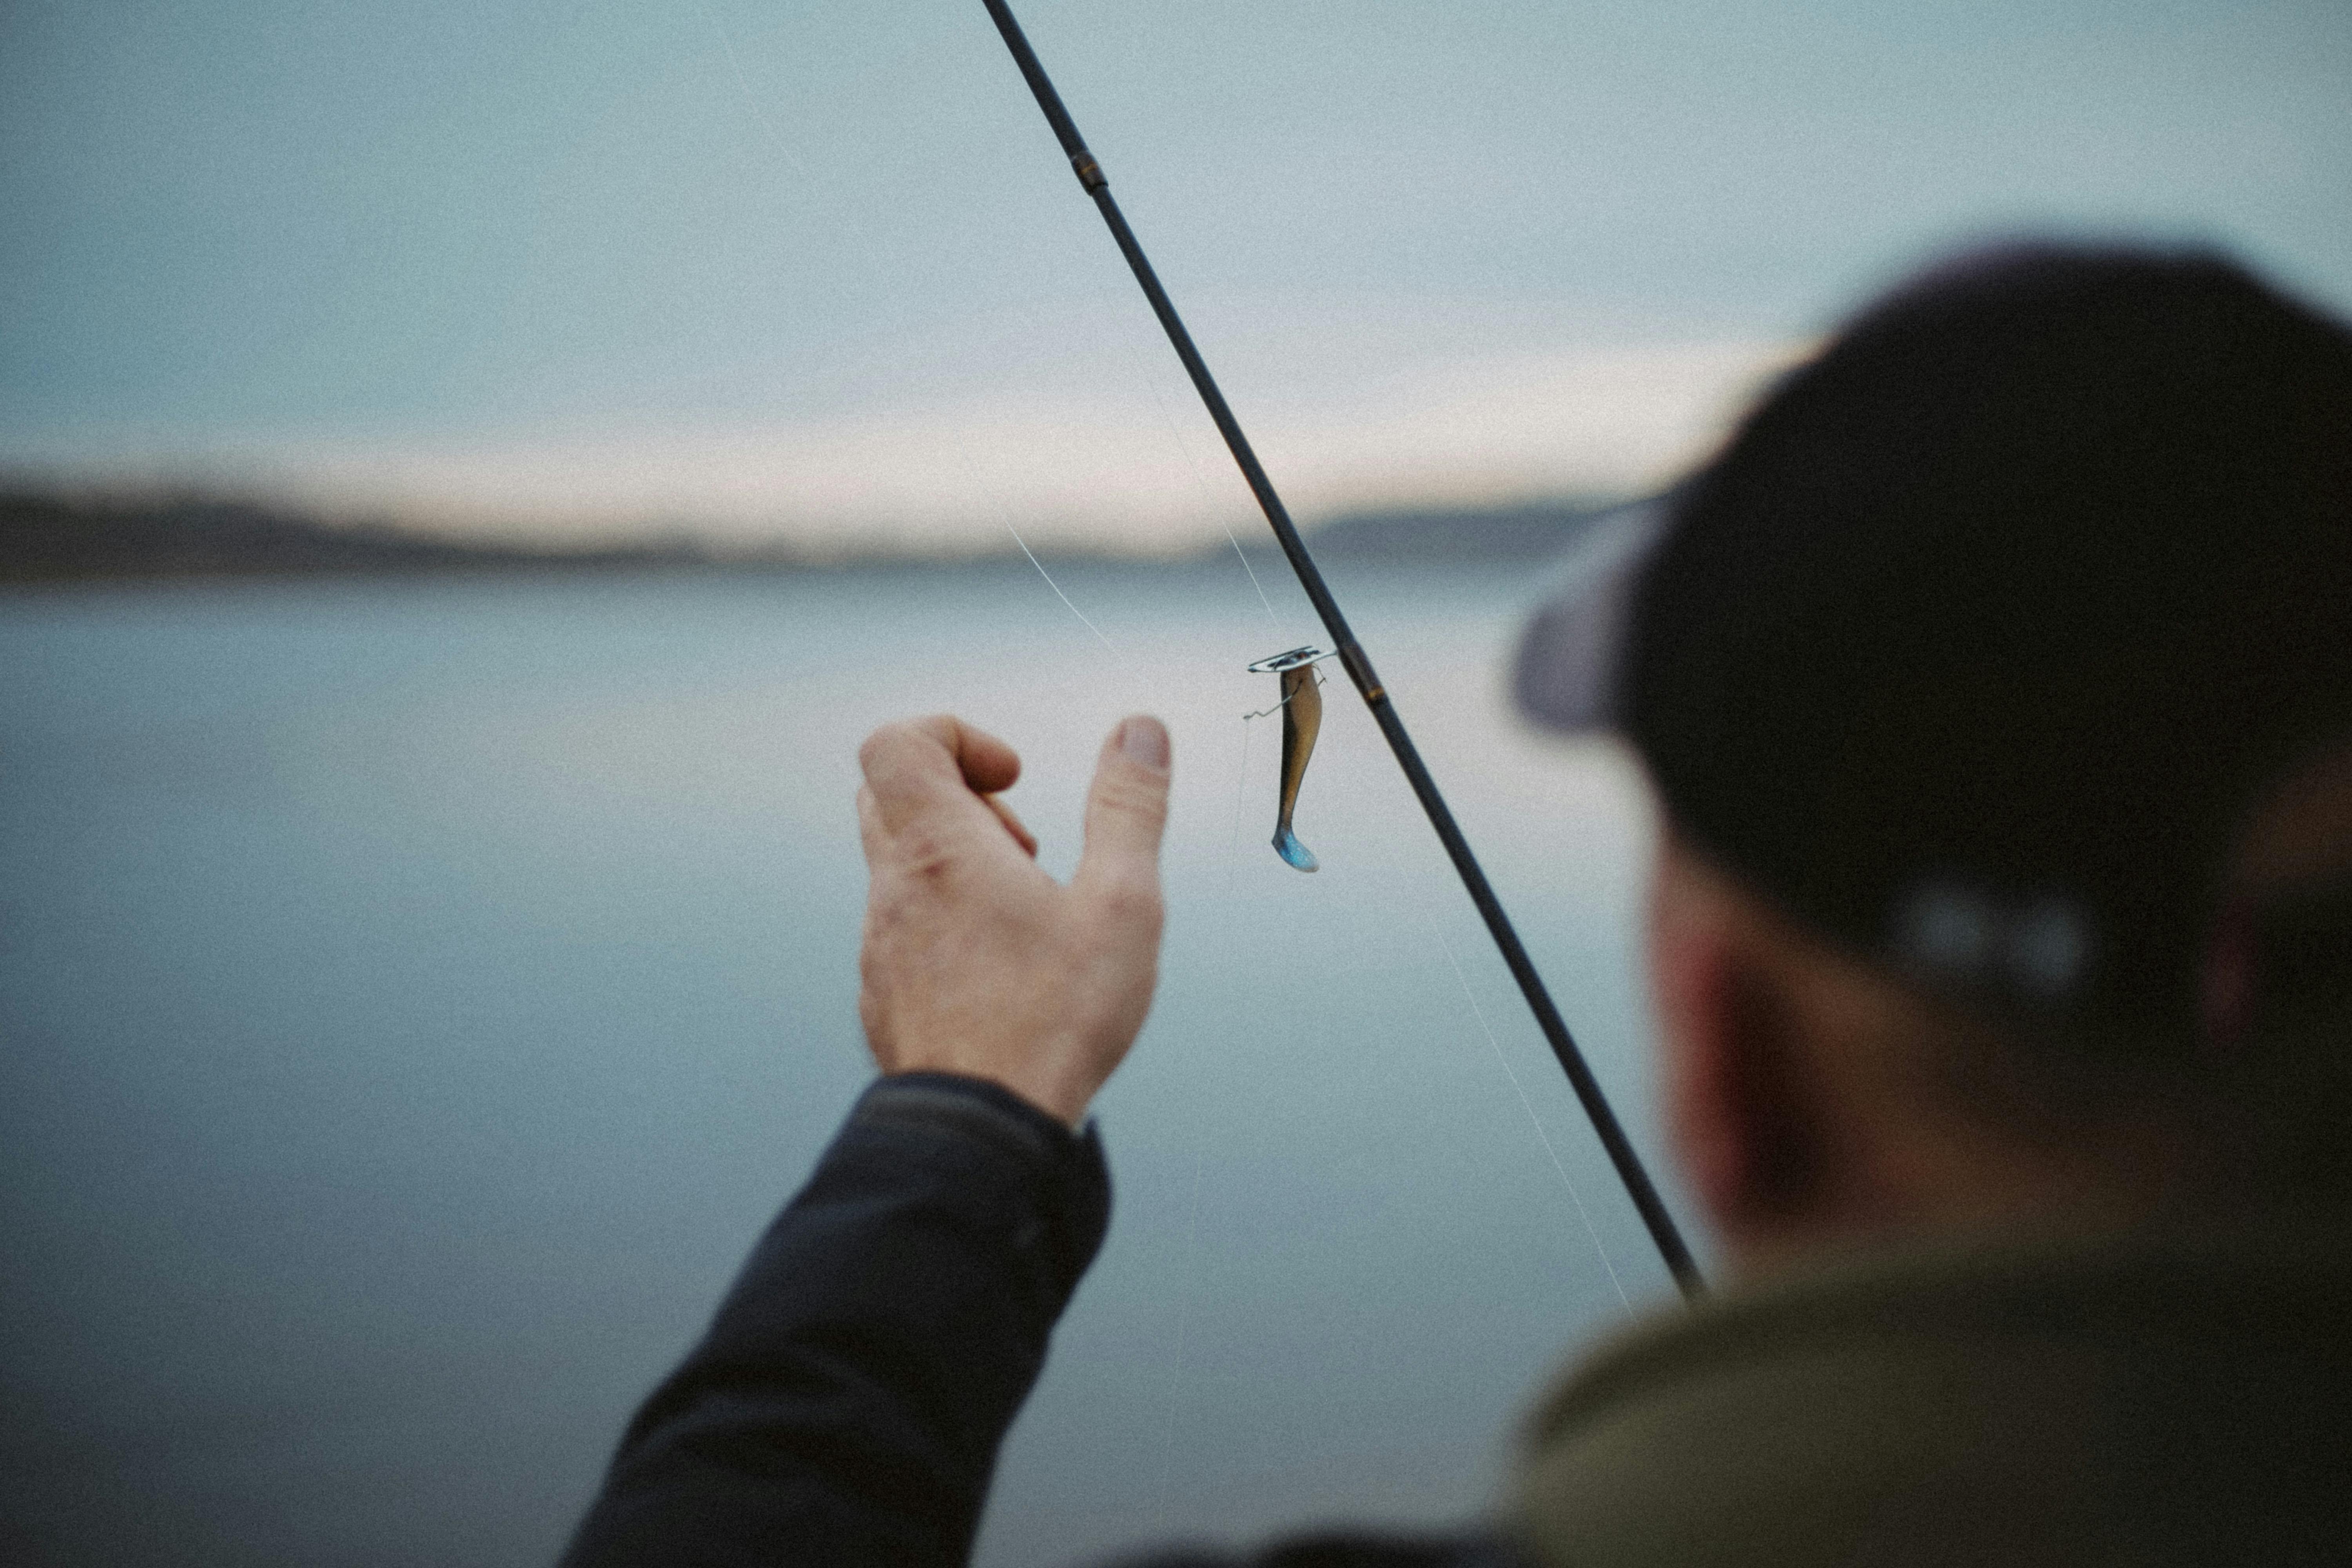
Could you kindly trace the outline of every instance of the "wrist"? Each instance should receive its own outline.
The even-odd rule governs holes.
[[[1075,1131],[1083,1123],[1089,1105],[1108,1072],[1098,1064],[1099,1053],[1089,1051],[1076,1038],[1021,1039],[1016,1049],[1003,1038],[975,1040],[968,1037],[912,1052],[898,1046],[874,1051],[887,1076],[933,1073],[985,1082],[1019,1099],[1028,1107]]]
[[[985,1103],[999,1121],[1010,1121],[1028,1129],[1039,1150],[1070,1147],[1087,1137],[1082,1119],[1076,1123],[1001,1078],[986,1072],[956,1068],[907,1067],[885,1072],[866,1092],[868,1099],[878,1095],[895,1100],[912,1095],[922,1096],[927,1089],[963,1100]]]

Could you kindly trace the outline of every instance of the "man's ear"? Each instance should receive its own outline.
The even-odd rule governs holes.
[[[1786,974],[1773,963],[1773,954],[1708,875],[1671,851],[1662,858],[1647,933],[1654,996],[1664,1053],[1669,1127],[1683,1168],[1725,1239],[1736,1252],[1753,1252],[1801,1229],[1826,1195],[1830,1152],[1810,1079],[1802,1025]]]

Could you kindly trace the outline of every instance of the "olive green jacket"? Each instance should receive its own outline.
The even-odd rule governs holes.
[[[1799,1564],[2352,1563],[2352,1226],[2317,1221],[2074,1239],[1990,1242],[1853,1261],[1711,1302],[1640,1329],[1586,1360],[1538,1407],[1510,1520],[1525,1550],[1559,1568],[1773,1568]]]

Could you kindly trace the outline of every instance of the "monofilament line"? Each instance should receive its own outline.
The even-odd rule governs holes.
[[[1628,1295],[1595,1228],[1586,1206],[1495,1035],[1488,1025],[1464,973],[1444,934],[1433,919],[1429,925],[1457,979],[1473,1015],[1513,1089],[1550,1163],[1571,1199],[1582,1225],[1622,1307],[1629,1315],[1633,1311]]]
[[[1159,409],[1163,426],[1192,471],[1196,487],[1212,516],[1215,517],[1258,596],[1272,625],[1279,631],[1280,621],[1238,538],[1217,505],[1189,445],[1182,438],[1156,384],[1146,377],[1145,384]]]
[[[1279,632],[1281,623],[1241,543],[1213,496],[1189,442],[1184,439],[1155,380],[1145,367],[1141,355],[1133,343],[1122,337],[1118,339],[1124,347],[1137,379],[1151,395],[1163,427],[1173,445],[1185,460],[1207,514],[1216,519],[1242,565],[1271,623]],[[1108,315],[1108,302],[1097,286],[1097,298]]]
[[[1150,388],[1156,403],[1160,403],[1163,421],[1192,471],[1196,484],[1244,568],[1272,625],[1279,631],[1280,621],[1238,538],[1209,494],[1205,480],[1190,449],[1177,434],[1156,385]]]
[[[1243,745],[1233,812],[1223,892],[1230,898],[1239,861],[1239,837],[1244,808],[1248,779],[1247,767],[1252,732],[1250,726],[1252,715],[1244,715],[1243,721]]]
[[[706,2],[699,8],[713,29],[732,73],[750,117],[803,180],[807,177],[806,166],[782,132],[762,110],[722,19]],[[1008,516],[1004,525],[1023,552],[1065,605],[1124,668],[1129,661],[1088,617],[1082,614],[1036,557]],[[992,485],[982,482],[982,489],[990,494],[1001,512],[1008,510]],[[977,481],[981,478],[967,452],[961,455],[967,472]],[[1177,444],[1190,464],[1192,456],[1180,440]],[[1161,410],[1163,422],[1168,421],[1164,404]],[[1259,595],[1263,603],[1266,598],[1261,586]],[[1196,484],[1202,483],[1194,464]],[[1233,540],[1232,530],[1226,528],[1227,538]],[[1235,551],[1241,550],[1237,540],[1234,541]]]
[[[1176,1435],[1181,1392],[1182,1365],[1195,1274],[1194,1257],[1196,1248],[1203,1152],[1196,1141],[1182,1271],[1183,1286],[1180,1299],[1175,1348],[1171,1363],[1168,1404],[1163,1436],[1162,1473],[1160,1483],[1155,1532],[1164,1532],[1168,1525]]]
[[[1124,665],[1126,660],[1119,651],[1089,618],[1077,608],[1031,550],[1016,527],[1006,518],[1005,526],[1033,566],[1064,605],[1097,638],[1113,657]]]
[[[740,90],[750,115],[804,180],[807,176],[806,167],[786,139],[761,108],[723,22],[707,3],[700,7],[716,33]]]

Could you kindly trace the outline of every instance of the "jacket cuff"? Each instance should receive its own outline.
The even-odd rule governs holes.
[[[845,1142],[861,1133],[881,1134],[896,1142],[910,1137],[931,1146],[933,1158],[966,1181],[977,1179],[1012,1200],[1001,1212],[1016,1216],[1009,1239],[1031,1269],[1056,1315],[1099,1249],[1109,1221],[1110,1188],[1107,1164],[1093,1119],[1075,1133],[1062,1121],[996,1082],[958,1074],[928,1071],[883,1076],[856,1100],[842,1131]]]

